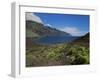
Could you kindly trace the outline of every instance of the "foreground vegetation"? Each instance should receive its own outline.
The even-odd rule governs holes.
[[[65,43],[61,43],[63,44],[46,45],[43,45],[35,44],[28,48],[27,46],[26,55],[26,65],[27,67],[40,66],[49,66],[64,65],[74,65],[85,64],[89,64],[89,48],[79,45],[75,45],[75,44],[73,45]]]

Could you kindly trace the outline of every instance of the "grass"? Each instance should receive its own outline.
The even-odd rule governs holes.
[[[83,47],[85,46],[73,45],[73,46],[69,44],[65,43],[61,43],[63,44],[46,45],[42,45],[34,44],[31,48],[27,48],[26,51],[26,65],[27,67],[42,66],[49,66],[64,65],[76,65],[85,64],[89,64],[89,48]]]

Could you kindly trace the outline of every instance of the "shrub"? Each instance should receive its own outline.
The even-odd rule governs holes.
[[[75,59],[70,63],[73,64],[88,64],[89,62],[89,52],[88,48],[87,48],[80,46],[75,46],[71,47],[68,53],[68,55],[72,56],[70,57],[75,57]]]

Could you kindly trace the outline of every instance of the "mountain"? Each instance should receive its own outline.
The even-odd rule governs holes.
[[[83,45],[81,46],[89,47],[89,36],[90,34],[88,32],[87,34],[81,37],[80,37],[72,42],[74,44]]]
[[[48,27],[50,26],[45,26],[41,23],[35,22],[36,21],[26,20],[26,37],[33,37],[46,36],[69,36],[70,34],[56,29],[54,28]]]

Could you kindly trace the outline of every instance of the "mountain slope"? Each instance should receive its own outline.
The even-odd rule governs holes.
[[[89,47],[89,33],[87,33],[87,34],[81,37],[80,37],[74,41],[72,42],[75,44],[81,45],[87,47]]]
[[[44,26],[43,24],[32,21],[28,21],[30,20],[26,21],[26,37],[33,37],[46,36],[67,36],[71,35],[67,33],[56,29],[54,28],[52,28],[48,26]]]

